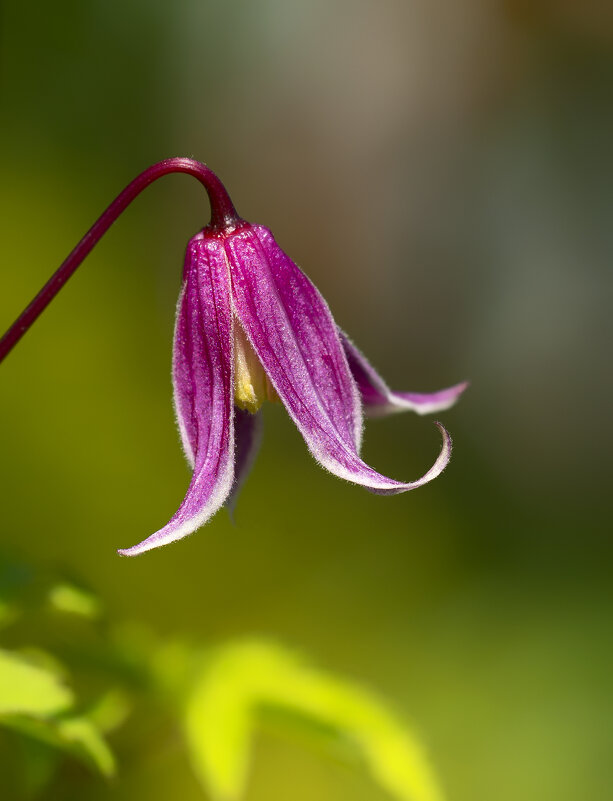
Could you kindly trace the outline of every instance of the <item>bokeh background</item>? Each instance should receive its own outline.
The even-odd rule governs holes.
[[[425,392],[468,378],[472,385],[457,407],[441,416],[455,439],[454,459],[442,478],[412,494],[382,499],[335,479],[316,467],[282,408],[266,407],[264,445],[231,522],[225,510],[191,539],[133,560],[114,554],[158,528],[173,514],[189,481],[171,410],[170,363],[173,319],[185,243],[209,218],[206,199],[197,183],[183,175],[162,179],[132,205],[0,370],[2,544],[23,559],[74,571],[104,598],[114,621],[139,620],[164,637],[184,634],[212,642],[259,633],[301,648],[321,665],[379,689],[418,729],[453,801],[534,801],[608,798],[610,787],[611,559],[609,478],[610,332],[613,184],[613,13],[599,0],[498,0],[175,0],[58,0],[54,3],[2,1],[0,153],[0,329],[10,323],[118,191],[142,168],[174,154],[205,160],[225,182],[241,216],[272,228],[279,242],[319,286],[337,319],[395,387]],[[270,736],[259,739],[248,800],[384,799],[363,775]],[[110,786],[99,780],[87,785],[87,798],[202,798],[182,750],[168,735],[143,751],[140,724],[119,742],[120,777]],[[440,443],[430,420],[407,415],[367,424],[365,458],[388,475],[411,480],[430,467]],[[71,784],[52,798],[76,798]]]

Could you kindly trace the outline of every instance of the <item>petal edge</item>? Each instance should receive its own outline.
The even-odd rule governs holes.
[[[391,414],[409,411],[422,415],[443,411],[453,406],[468,385],[466,381],[432,393],[395,392],[391,389],[366,358],[343,331],[339,330],[340,337],[351,371],[359,389],[365,412],[370,417],[380,417]]]
[[[179,308],[179,316],[175,329],[173,376],[175,383],[175,400],[180,427],[188,457],[193,448],[194,471],[187,493],[178,510],[168,524],[135,546],[117,551],[121,556],[133,556],[183,538],[202,526],[223,504],[231,490],[234,474],[234,431],[232,410],[233,378],[233,316],[231,304],[229,272],[224,250],[217,241],[195,237],[189,244],[186,256],[186,275]]]

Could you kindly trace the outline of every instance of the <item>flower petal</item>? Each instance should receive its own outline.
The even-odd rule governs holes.
[[[204,524],[226,500],[233,482],[234,441],[233,418],[233,322],[228,265],[223,246],[219,240],[198,235],[191,240],[187,249],[183,291],[180,299],[175,333],[173,363],[174,396],[178,422],[186,454],[194,469],[192,480],[180,508],[167,525],[137,545],[118,551],[123,555],[136,555],[179,539],[191,533]]]
[[[190,330],[192,313],[188,307],[190,303],[195,305],[195,279],[188,284],[190,276],[186,276],[178,299],[173,342],[172,380],[173,384],[173,401],[177,423],[185,456],[193,471],[195,464],[195,455],[198,439],[198,422],[195,399],[196,384],[192,379],[193,371]],[[185,297],[188,292],[190,297]]]
[[[448,462],[451,451],[451,439],[442,425],[437,423],[443,438],[443,447],[433,467],[417,481],[406,483],[393,480],[378,473],[363,462],[358,455],[361,430],[361,412],[356,384],[350,372],[334,321],[324,300],[309,280],[276,244],[269,230],[261,226],[252,226],[227,240],[235,309],[249,339],[276,391],[302,434],[309,449],[317,461],[332,473],[381,494],[395,494],[421,486],[440,474]]]
[[[339,331],[342,344],[352,373],[361,395],[366,414],[371,418],[409,410],[421,415],[442,411],[452,406],[467,387],[469,382],[463,382],[448,388],[432,393],[393,392],[361,352],[350,340],[344,332]]]
[[[234,406],[234,415],[235,452],[234,477],[234,482],[230,493],[226,502],[226,506],[232,516],[241,489],[252,467],[261,443],[262,433],[262,413],[258,412],[254,414]]]
[[[341,439],[351,450],[359,449],[362,435],[362,410],[358,392],[341,346],[336,325],[325,302],[315,287],[279,247],[268,229],[259,225],[246,228],[225,241],[230,263],[234,302],[237,314],[269,377],[286,405],[301,407],[306,410],[317,408],[317,416],[323,416],[332,427],[335,439]]]

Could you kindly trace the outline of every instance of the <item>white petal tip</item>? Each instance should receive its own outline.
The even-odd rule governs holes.
[[[139,555],[150,548],[141,548],[137,545],[132,547],[124,549],[117,549],[117,554],[123,557],[125,556],[130,557]]]
[[[435,421],[435,424],[438,428],[441,434],[443,440],[443,444],[438,458],[437,459],[435,464],[430,472],[435,471],[437,475],[441,473],[444,470],[448,463],[451,455],[452,447],[452,439],[449,433],[443,424],[439,421]]]
[[[121,549],[117,549],[117,553],[121,556],[125,556],[130,557],[137,556],[148,551],[154,550],[164,546],[178,539],[178,537],[172,536],[159,537],[154,535],[129,548]]]

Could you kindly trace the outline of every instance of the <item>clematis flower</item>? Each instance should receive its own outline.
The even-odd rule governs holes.
[[[452,440],[443,425],[437,422],[443,441],[437,460],[421,478],[408,483],[388,478],[367,465],[360,457],[364,412],[372,417],[407,410],[423,414],[450,408],[465,388],[465,382],[432,394],[393,392],[336,324],[326,302],[309,279],[282,250],[266,227],[247,223],[239,217],[219,180],[202,164],[199,176],[189,160],[174,159],[161,164],[172,165],[141,184],[174,170],[189,172],[203,181],[211,199],[212,222],[188,242],[174,334],[172,374],[176,415],[184,452],[193,473],[185,498],[168,524],[138,544],[118,553],[133,556],[180,539],[204,525],[223,504],[231,505],[251,465],[259,439],[260,408],[264,401],[282,402],[315,460],[332,473],[378,494],[395,494],[418,488],[437,477],[449,463]],[[133,188],[133,197],[144,187]]]

